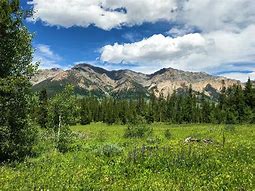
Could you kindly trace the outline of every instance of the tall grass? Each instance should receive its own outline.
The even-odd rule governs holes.
[[[133,138],[124,138],[126,127],[122,126],[109,126],[102,124],[92,124],[88,126],[76,126],[72,128],[76,135],[76,138],[72,144],[76,149],[65,153],[61,153],[51,148],[51,139],[44,134],[45,138],[41,140],[41,146],[38,146],[37,151],[40,150],[39,154],[32,158],[28,158],[25,162],[16,164],[2,164],[0,168],[0,190],[254,190],[255,182],[254,184],[255,134],[255,126],[235,126],[235,132],[226,130],[224,126],[202,125],[197,125],[172,126],[165,124],[153,124],[153,134],[147,137]],[[196,136],[202,139],[210,138],[214,142],[211,144],[205,144],[204,142],[188,143],[184,143],[185,138],[191,136]],[[165,133],[167,129],[171,132],[171,138],[166,137]],[[224,131],[225,141],[223,145],[223,136]],[[148,141],[148,139],[158,140],[160,141]]]

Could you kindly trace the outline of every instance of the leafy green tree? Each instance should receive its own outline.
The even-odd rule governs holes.
[[[31,45],[32,37],[23,23],[23,19],[27,16],[27,12],[20,9],[19,0],[1,0],[0,3],[0,160],[17,160],[22,159],[31,152],[32,147],[36,140],[36,130],[31,124],[30,117],[29,117],[31,105],[31,85],[29,81],[36,69],[36,67],[32,62],[32,56],[33,50]]]
[[[77,113],[76,100],[75,96],[73,94],[74,89],[73,86],[69,85],[65,87],[64,91],[58,94],[50,100],[49,104],[48,123],[48,127],[53,129],[54,130],[56,139],[57,147],[62,144],[60,140],[64,140],[63,135],[64,134],[69,131],[68,126],[75,123]]]

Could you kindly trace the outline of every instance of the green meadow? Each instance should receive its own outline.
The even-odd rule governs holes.
[[[0,190],[114,190],[233,190],[255,190],[255,125],[170,125],[163,123],[156,123],[151,125],[150,132],[140,137],[130,137],[124,136],[127,130],[127,126],[117,125],[110,126],[100,123],[95,123],[87,126],[75,126],[71,127],[72,132],[72,140],[68,152],[62,153],[58,152],[55,148],[53,138],[50,131],[40,129],[39,144],[34,147],[34,156],[31,156],[21,163],[5,163],[0,166]],[[184,142],[187,137],[191,137],[196,141]]]

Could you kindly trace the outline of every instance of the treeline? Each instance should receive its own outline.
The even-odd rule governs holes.
[[[191,86],[179,95],[177,91],[165,98],[162,93],[159,97],[153,96],[148,99],[141,97],[135,100],[125,100],[115,99],[110,97],[101,99],[92,96],[88,97],[78,98],[73,97],[72,105],[63,112],[62,116],[71,116],[65,122],[69,124],[74,124],[79,123],[85,125],[94,122],[103,122],[109,124],[119,123],[117,124],[137,123],[142,121],[146,123],[161,122],[165,122],[178,124],[189,123],[224,123],[228,124],[247,123],[255,123],[255,90],[250,79],[249,79],[244,87],[237,84],[227,88],[224,86],[224,82],[219,96],[217,100],[213,100],[208,97],[204,93],[200,94],[194,92]],[[49,100],[48,101],[46,92],[45,90],[41,92],[39,104],[38,113],[37,117],[42,127],[45,127],[47,119],[47,112],[56,98],[67,104],[67,96],[60,97],[61,93]],[[52,115],[59,116],[58,106],[56,103],[55,109],[50,109]],[[59,121],[55,120],[57,125]]]

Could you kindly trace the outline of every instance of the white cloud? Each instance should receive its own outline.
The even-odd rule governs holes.
[[[45,0],[34,0],[30,3],[34,5],[35,12],[34,17],[35,20],[41,20],[46,23],[50,25],[54,25],[66,27],[78,26],[87,27],[90,25],[94,25],[105,30],[109,30],[113,28],[117,28],[123,25],[127,25],[132,26],[137,24],[141,24],[145,22],[155,22],[162,19],[167,20],[174,19],[175,15],[172,11],[176,6],[176,0],[116,0],[53,0],[49,1]]]
[[[129,26],[138,25],[147,22],[155,22],[162,20],[185,23],[199,28],[204,31],[208,31],[224,29],[233,30],[239,30],[248,26],[255,21],[255,4],[253,0],[85,0],[33,0],[29,3],[34,5],[35,12],[34,17],[37,20],[41,20],[50,25],[54,25],[66,27],[78,26],[87,27],[90,25],[94,25],[100,28],[107,30],[120,27],[124,25]]]
[[[255,78],[255,71],[250,73],[234,72],[221,74],[221,76],[227,77],[227,78],[240,80],[242,82],[247,82],[248,78],[252,79],[253,81]]]
[[[193,33],[194,31],[195,30],[191,27],[187,25],[183,25],[185,26],[175,26],[171,28],[167,33],[166,31],[166,34],[174,37],[183,36],[187,34]]]
[[[178,19],[190,25],[198,27],[204,31],[223,30],[221,29],[229,30],[234,31],[232,30],[238,31],[243,28],[247,27],[255,21],[255,5],[254,0],[189,0],[182,4],[182,8],[179,12]]]
[[[101,54],[101,60],[115,64],[122,62],[127,63],[134,63],[151,68],[151,73],[154,69],[156,63],[158,68],[163,67],[171,67],[179,69],[195,71],[216,72],[229,70],[233,70],[234,65],[229,63],[234,63],[255,62],[255,38],[253,37],[255,33],[255,25],[251,25],[240,32],[224,31],[220,30],[207,33],[198,34],[198,33],[185,35],[181,37],[172,38],[168,36],[156,35],[138,42],[126,44],[120,44],[116,43],[112,45],[103,46]],[[249,66],[246,66],[246,69],[253,69],[253,65]],[[237,71],[238,67],[236,67]]]
[[[37,46],[36,44],[36,49],[34,55],[34,62],[38,62],[40,63],[39,68],[43,69],[58,68],[62,68],[62,67],[59,63],[62,59],[62,58],[51,50],[50,46],[42,44],[38,44]]]
[[[121,45],[121,44],[116,43],[113,45],[108,45],[102,48],[101,60],[104,61],[113,63],[128,62],[132,62],[136,63],[143,62],[159,62],[163,60],[178,59],[186,56],[192,53],[198,52],[203,52],[206,45],[205,39],[199,34],[191,34],[176,38],[166,37],[160,34],[158,35],[154,35],[151,37],[138,42],[126,44]]]

